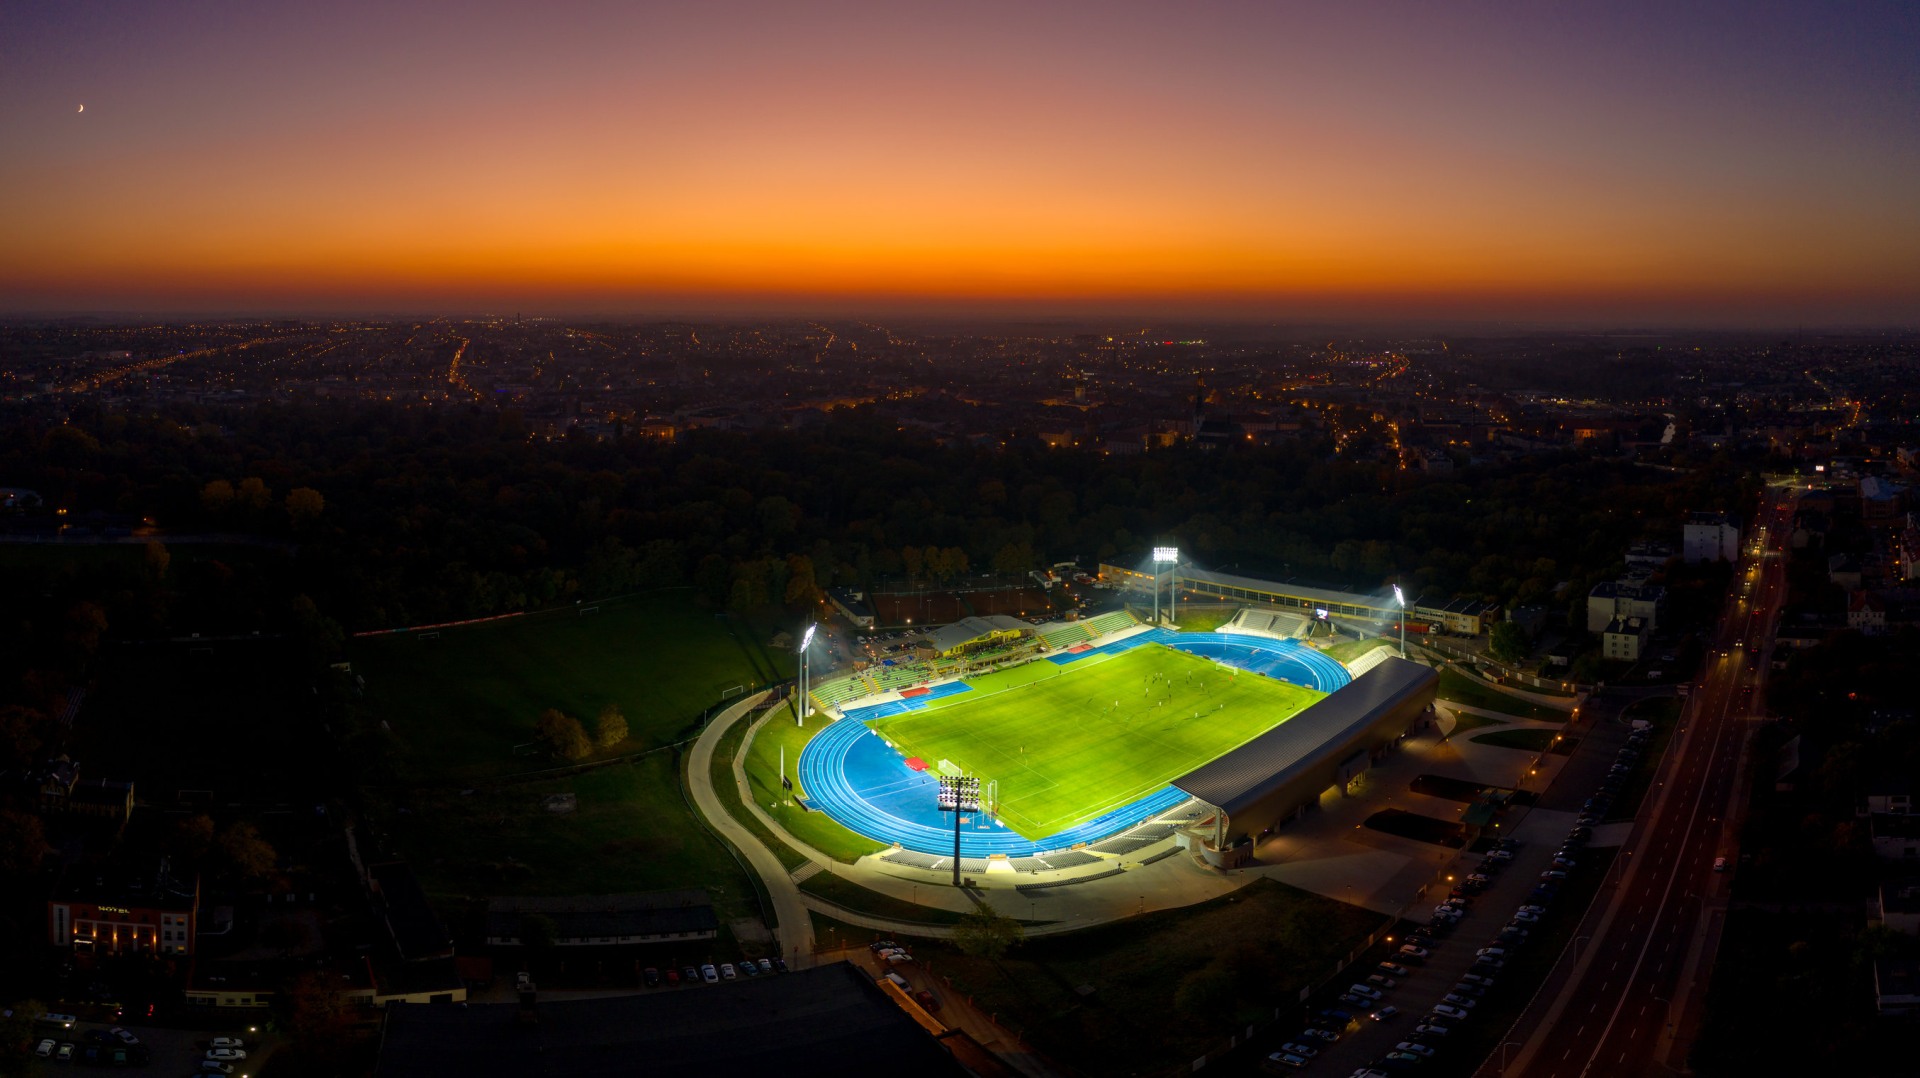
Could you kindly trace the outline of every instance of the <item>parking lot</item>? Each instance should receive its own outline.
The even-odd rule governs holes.
[[[116,1027],[109,1023],[81,1021],[70,1029],[38,1027],[34,1038],[35,1050],[46,1038],[54,1040],[53,1054],[44,1058],[34,1055],[32,1075],[48,1075],[69,1072],[76,1069],[136,1067],[148,1073],[181,1076],[198,1072],[207,1054],[209,1040],[217,1035],[241,1038],[246,1059],[234,1062],[232,1073],[235,1077],[255,1074],[261,1061],[275,1046],[279,1038],[242,1027],[235,1031],[212,1032],[127,1024]],[[109,1031],[118,1027],[137,1038],[137,1044],[130,1045]],[[90,1065],[84,1055],[90,1046],[102,1049],[99,1061]],[[73,1045],[69,1061],[62,1063],[58,1056],[59,1045]],[[113,1048],[126,1052],[125,1061],[117,1064],[112,1061]],[[140,1048],[145,1050],[147,1062],[143,1067],[137,1063]],[[89,1033],[97,1039],[89,1042]]]
[[[1561,870],[1554,864],[1587,802],[1617,763],[1629,730],[1620,723],[1604,723],[1583,732],[1583,741],[1534,808],[1510,828],[1508,853],[1491,861],[1470,854],[1457,868],[1458,883],[1479,869],[1488,877],[1459,900],[1463,912],[1452,924],[1437,921],[1418,938],[1400,937],[1389,950],[1410,943],[1427,953],[1385,956],[1399,970],[1378,969],[1378,957],[1357,966],[1312,1002],[1308,1031],[1284,1030],[1261,1044],[1260,1057],[1303,1044],[1316,1054],[1296,1053],[1300,1065],[1274,1060],[1265,1069],[1344,1076],[1376,1071],[1418,1073],[1445,1062],[1440,1069],[1458,1073],[1460,1060],[1446,1061],[1451,1041],[1485,1041],[1470,1028],[1488,994],[1531,991],[1530,986],[1504,983],[1508,963],[1550,919],[1577,916],[1578,910],[1561,910],[1540,890],[1543,873]],[[1449,1031],[1418,1030],[1438,1003],[1459,1016],[1438,1022]],[[1424,921],[1449,896],[1443,889],[1411,916]],[[1377,1001],[1355,994],[1350,1002],[1336,1001],[1352,984],[1381,994]],[[1377,1023],[1368,1016],[1390,1005],[1398,1014]],[[1545,907],[1512,923],[1521,906]],[[1351,1019],[1321,1016],[1327,1010],[1345,1011]],[[1487,947],[1505,948],[1508,955],[1480,954]],[[1582,853],[1569,850],[1568,859],[1577,862]]]

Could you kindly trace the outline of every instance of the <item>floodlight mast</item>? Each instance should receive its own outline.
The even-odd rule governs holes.
[[[1153,549],[1154,575],[1154,621],[1157,626],[1160,621],[1161,565],[1170,564],[1177,566],[1172,579],[1173,593],[1170,597],[1170,616],[1177,619],[1177,576],[1178,548],[1171,546],[1158,546]]]
[[[804,727],[804,719],[809,712],[810,680],[809,647],[818,627],[815,623],[809,625],[804,632],[799,647],[799,666],[798,677],[799,699],[795,705],[796,724]]]
[[[1400,652],[1403,659],[1407,657],[1406,644],[1406,605],[1403,592],[1399,585],[1395,583],[1393,590],[1396,603],[1400,609],[1399,619],[1400,623]]]
[[[942,811],[953,811],[954,818],[953,884],[957,887],[962,886],[960,865],[961,859],[961,832],[962,812],[980,812],[980,786],[978,778],[961,776],[943,776],[938,779],[937,806]]]

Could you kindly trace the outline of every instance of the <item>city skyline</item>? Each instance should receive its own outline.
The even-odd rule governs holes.
[[[1687,325],[1909,325],[1920,319],[1920,210],[1908,186],[1920,157],[1920,81],[1911,65],[1920,17],[1895,5],[1651,8],[1586,15],[1488,7],[1464,14],[1393,5],[1342,13],[1275,12],[1252,5],[980,7],[934,13],[858,3],[814,10],[747,2],[677,10],[349,5],[317,11],[19,5],[0,17],[0,189],[14,209],[0,231],[0,314],[516,310],[532,314],[908,313],[1008,317],[1125,313],[1200,319],[1424,318]]]

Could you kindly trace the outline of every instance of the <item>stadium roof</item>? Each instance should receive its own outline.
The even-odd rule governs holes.
[[[840,1075],[876,1067],[898,1074],[952,1076],[965,1075],[945,1048],[883,994],[866,973],[844,963],[690,991],[538,1003],[533,1021],[524,1021],[518,1004],[389,1006],[375,1073],[380,1078],[535,1078],[564,1075],[574,1078],[609,1078],[644,1073],[811,1075]]]
[[[1003,615],[991,615],[983,617],[969,617],[926,632],[924,638],[936,651],[943,653],[995,632],[1016,631],[1029,631],[1034,627],[1019,618]]]
[[[1293,596],[1323,604],[1367,607],[1385,609],[1394,605],[1391,596],[1374,593],[1361,593],[1297,584],[1290,582],[1240,576],[1207,570],[1183,564],[1177,570],[1178,577],[1184,580],[1240,589]]]
[[[1349,753],[1377,717],[1439,680],[1431,668],[1392,656],[1347,685],[1238,748],[1173,781],[1171,785],[1232,816],[1308,770]]]

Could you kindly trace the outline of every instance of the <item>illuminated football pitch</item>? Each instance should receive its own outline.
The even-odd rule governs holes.
[[[1324,697],[1324,693],[1244,671],[1238,673],[1213,661],[1156,643],[1056,667],[1044,661],[969,680],[971,691],[929,702],[925,708],[873,721],[871,728],[906,756],[947,763],[997,786],[997,816],[1006,827],[1035,841],[1157,791],[1173,779],[1241,745]]]

